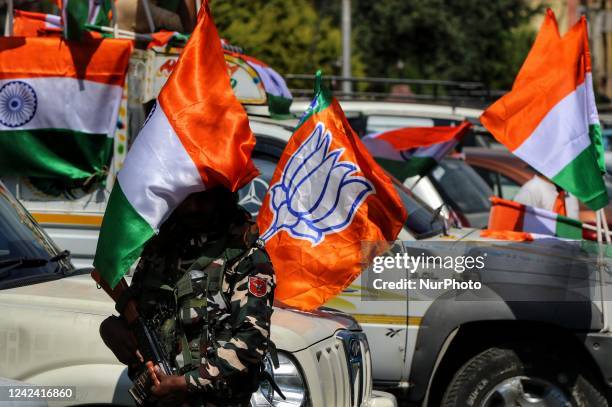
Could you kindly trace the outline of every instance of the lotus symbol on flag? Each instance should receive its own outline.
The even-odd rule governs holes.
[[[318,123],[312,133],[297,149],[288,160],[278,182],[270,187],[269,205],[273,215],[271,226],[260,236],[265,242],[282,230],[288,232],[293,238],[307,240],[314,246],[322,242],[327,234],[337,233],[347,228],[351,223],[354,216],[369,194],[375,193],[375,189],[371,182],[362,176],[353,175],[361,170],[355,163],[348,161],[339,161],[344,151],[344,147],[329,151],[332,140],[332,134],[322,123]]]

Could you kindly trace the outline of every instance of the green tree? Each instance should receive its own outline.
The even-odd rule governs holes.
[[[212,0],[211,7],[220,35],[231,43],[241,47],[248,53],[265,62],[281,73],[313,73],[321,67],[328,74],[336,73],[339,69],[338,63],[341,52],[341,36],[339,28],[333,25],[330,17],[321,17],[311,2],[307,0]]]
[[[353,0],[354,36],[364,60],[368,61],[365,71],[370,76],[480,81],[493,88],[508,88],[528,51],[535,34],[528,24],[534,14],[542,11],[542,7],[526,0],[387,0],[383,1]]]

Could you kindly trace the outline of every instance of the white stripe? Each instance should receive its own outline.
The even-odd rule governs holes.
[[[157,232],[162,223],[178,205],[191,193],[204,190],[205,186],[195,165],[185,150],[180,140],[169,123],[160,105],[157,104],[129,151],[123,166],[118,175],[118,179],[125,196],[132,206],[149,225]]]
[[[568,95],[553,107],[540,123],[535,130],[513,153],[534,167],[548,178],[552,178],[579,155],[582,151],[590,145],[590,139],[588,134],[587,111],[587,98],[585,85],[581,84],[575,91]]]
[[[451,140],[449,141],[435,144],[427,147],[423,147],[419,148],[414,152],[413,157],[430,157],[434,159],[439,162],[459,143],[455,140]]]
[[[47,77],[43,78],[31,78],[0,80],[0,131],[7,130],[64,129],[93,134],[106,134],[112,138],[116,127],[118,111],[123,89],[119,86],[103,84],[91,81],[60,77]],[[14,81],[24,82],[34,90],[36,101],[36,107],[33,118],[27,121],[29,115],[22,111],[17,112],[12,118],[8,105],[14,95],[9,90],[13,92],[23,85],[18,84],[2,87]],[[31,95],[30,91],[18,90],[16,97],[20,92],[24,95]],[[23,121],[28,122],[17,127],[10,127],[18,124]]]
[[[585,76],[585,81],[587,88],[587,101],[588,123],[589,125],[596,124],[600,124],[599,117],[596,105],[594,92],[593,87],[593,82],[592,75],[589,71]]]
[[[365,136],[362,141],[374,157],[398,161],[405,161],[412,157],[429,157],[439,162],[456,146],[458,142],[454,140],[436,144],[426,147],[422,147],[409,151],[405,150],[401,153],[392,147],[392,145],[386,141],[377,138],[383,133],[378,133]]]
[[[378,134],[371,134],[366,136],[362,138],[362,141],[372,156],[380,158],[398,161],[405,161],[400,152],[394,149],[387,141],[377,138],[380,133]]]
[[[528,232],[549,235],[555,235],[556,231],[557,215],[553,212],[538,208],[530,207],[526,207],[525,210],[523,220],[523,231]]]
[[[61,18],[62,17],[50,14],[46,14],[45,19],[47,29],[48,28],[60,28],[62,27]]]

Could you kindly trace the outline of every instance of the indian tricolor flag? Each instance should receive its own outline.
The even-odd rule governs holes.
[[[401,200],[391,180],[367,152],[348,122],[338,102],[322,87],[320,72],[317,76],[314,100],[289,141],[278,163],[258,216],[258,225],[267,250],[275,267],[277,278],[276,298],[291,306],[308,310],[316,308],[338,294],[352,282],[375,255],[381,254],[389,242],[396,238],[407,216]]]
[[[85,31],[85,24],[91,24],[101,26],[110,26],[112,18],[113,0],[62,0],[62,17],[64,25],[64,34],[67,39],[76,40],[81,40]]]
[[[604,166],[600,125],[594,99],[586,21],[584,17],[561,38],[558,34],[553,14],[549,10],[537,39],[524,64],[511,91],[488,108],[481,117],[481,122],[497,139],[519,157],[562,188],[573,194],[593,210],[603,208],[609,201],[602,177]]]
[[[560,215],[554,212],[521,204],[517,202],[506,200],[496,197],[491,197],[492,206],[489,220],[488,229],[491,231],[505,231],[524,232],[533,234],[553,236],[570,239],[582,239],[582,224],[580,221]]]
[[[94,263],[97,270],[104,280],[114,287],[141,253],[146,242],[153,236],[176,207],[190,194],[216,186],[222,186],[235,192],[258,174],[250,156],[255,143],[246,113],[232,91],[220,41],[207,4],[201,8],[197,25],[167,82],[162,89],[155,105],[130,150],[114,184],[103,220]]]
[[[43,36],[49,33],[61,33],[62,27],[61,17],[56,15],[41,13],[15,10],[13,24],[13,36],[19,36],[30,37]]]
[[[163,30],[158,32],[151,34],[152,39],[147,46],[148,50],[155,47],[163,47],[167,46],[172,41],[181,41],[186,42],[190,36],[183,34],[176,31],[171,31]]]
[[[457,144],[470,129],[471,124],[466,121],[457,126],[444,126],[409,128],[403,128],[365,136],[362,140],[364,144],[379,164],[390,173],[400,180],[419,175],[425,175],[441,161]]]
[[[62,38],[42,37],[3,37],[0,41],[0,174],[59,179],[67,182],[87,180],[94,175],[102,175],[111,155],[113,139],[132,45],[130,41],[120,40],[93,41],[86,44],[65,42]]]

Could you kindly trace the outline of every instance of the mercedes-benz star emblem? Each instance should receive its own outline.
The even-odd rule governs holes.
[[[240,197],[239,204],[242,206],[254,216],[257,216],[265,195],[268,189],[269,184],[265,181],[259,177],[253,180],[249,185],[245,193],[245,189],[240,191],[241,199]]]

